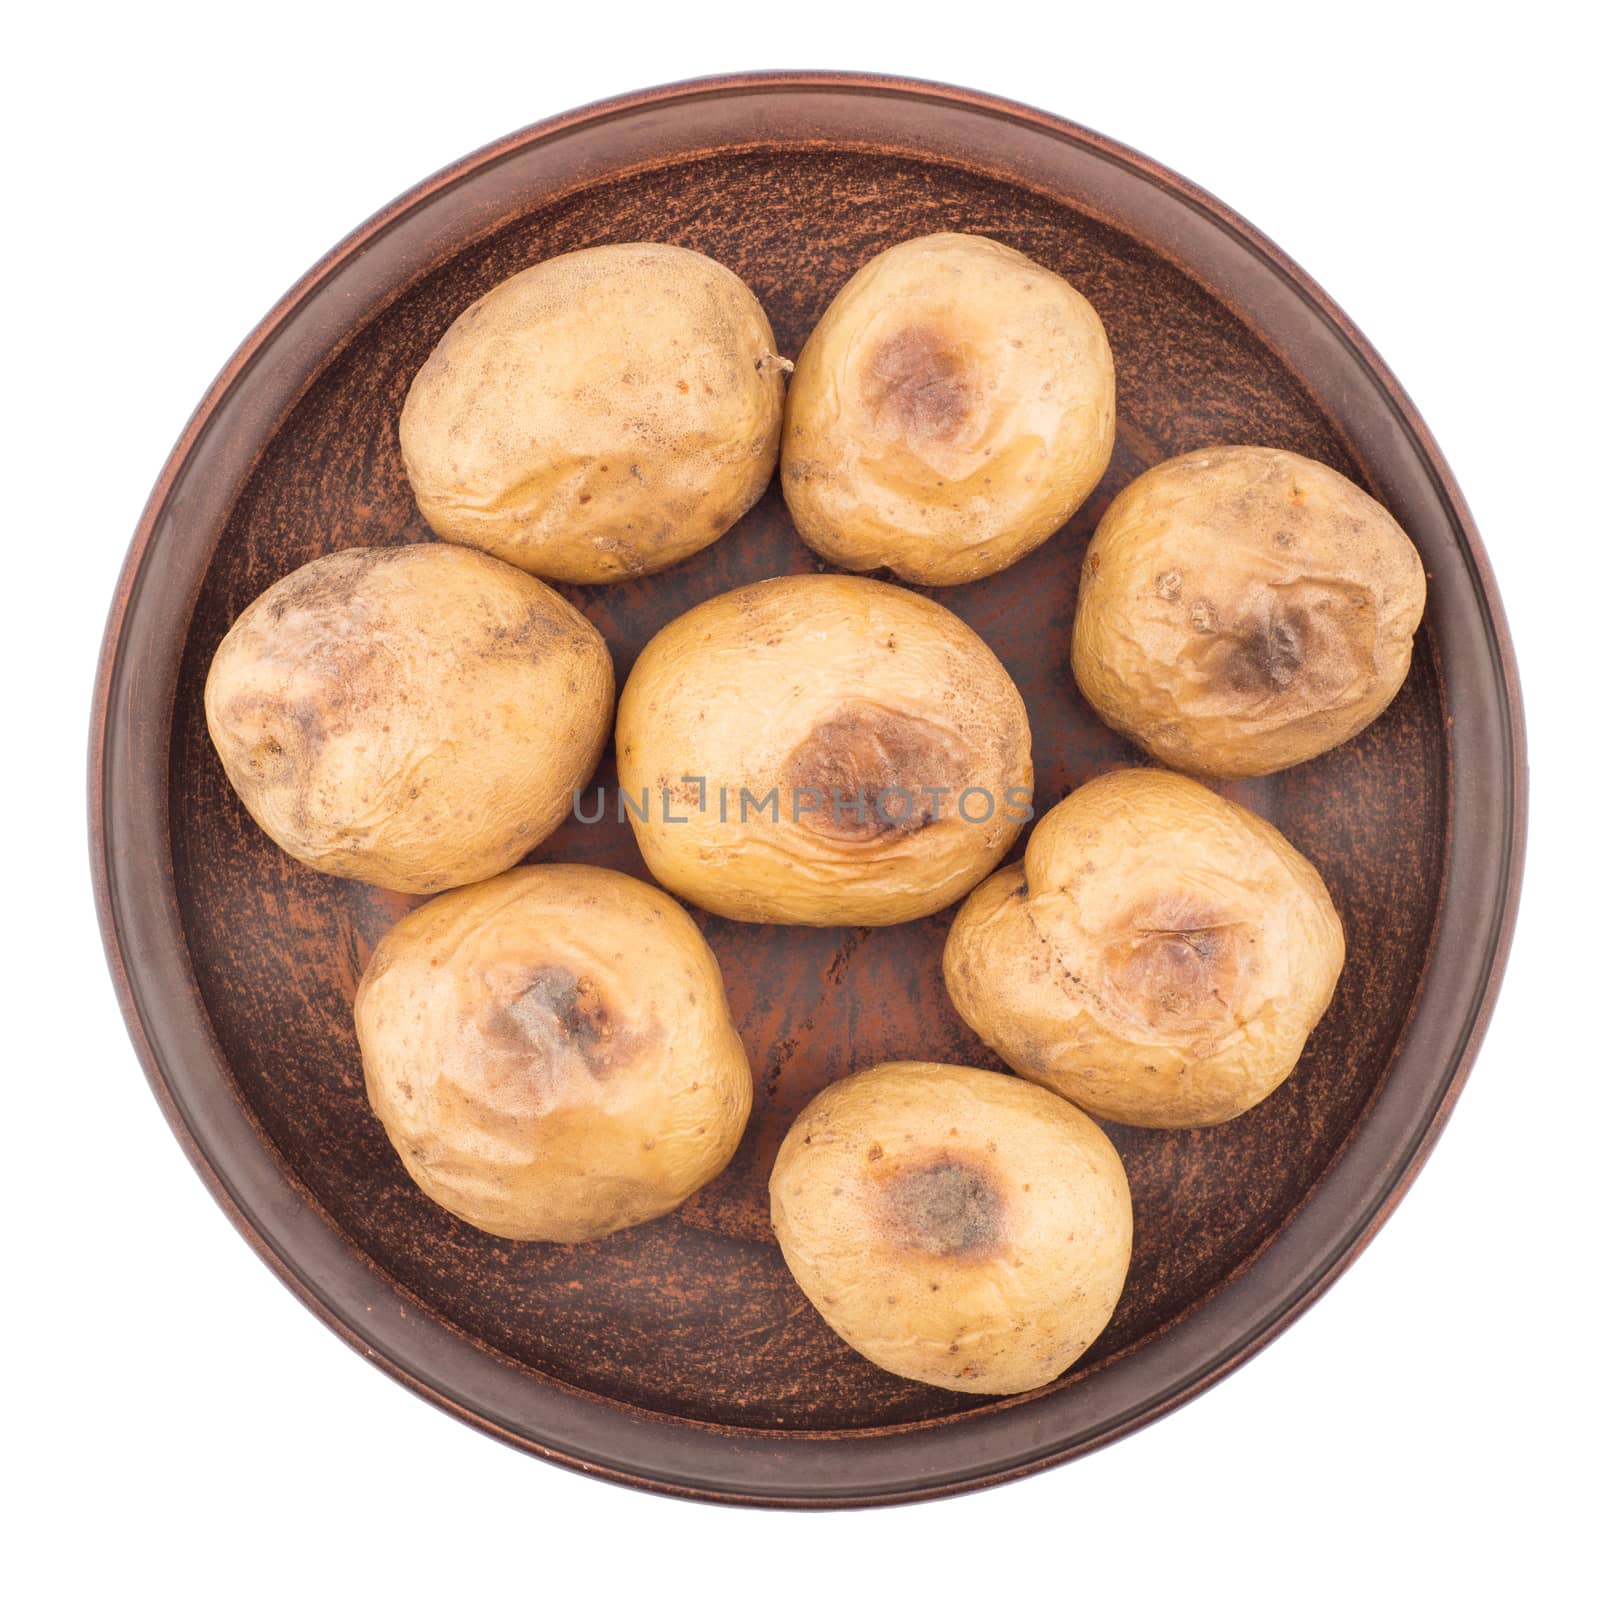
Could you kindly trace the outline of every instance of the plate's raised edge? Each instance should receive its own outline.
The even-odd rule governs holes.
[[[1320,286],[1268,238],[1214,195],[1142,154],[1066,118],[980,91],[896,76],[825,71],[772,71],[693,79],[611,97],[529,125],[447,166],[398,197],[335,245],[287,291],[235,351],[192,413],[148,497],[111,599],[94,687],[89,738],[87,814],[94,895],[107,961],[124,1018],[147,1079],[179,1143],[226,1215],[290,1290],[350,1345],[410,1389],[473,1426],[562,1466],[639,1488],[731,1503],[801,1509],[892,1504],[989,1487],[1080,1455],[1157,1420],[1220,1380],[1305,1312],[1352,1263],[1407,1192],[1449,1118],[1483,1039],[1501,985],[1516,919],[1525,857],[1529,782],[1525,722],[1515,657],[1504,609],[1479,532],[1434,436],[1385,362]],[[1503,720],[1509,739],[1507,835],[1502,842],[1498,927],[1470,1026],[1458,1049],[1444,1093],[1377,1207],[1358,1222],[1300,1293],[1198,1376],[1087,1441],[955,1483],[920,1483],[907,1489],[832,1498],[733,1494],[641,1475],[579,1459],[494,1424],[423,1381],[370,1344],[327,1305],[261,1233],[191,1133],[170,1091],[121,954],[120,927],[110,885],[104,754],[119,644],[157,518],[223,395],[240,380],[294,310],[325,280],[416,205],[474,173],[553,135],[672,101],[745,96],[783,90],[895,95],[1014,121],[1081,145],[1162,187],[1233,234],[1296,291],[1341,338],[1378,383],[1431,473],[1467,548],[1479,602],[1497,649]]]

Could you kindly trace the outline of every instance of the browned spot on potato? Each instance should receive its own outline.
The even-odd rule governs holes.
[[[485,634],[482,653],[488,657],[523,656],[542,647],[558,650],[565,641],[571,641],[571,650],[582,650],[588,642],[585,638],[585,626],[581,618],[554,610],[542,604],[530,604],[519,620],[500,626]]]
[[[385,547],[344,550],[296,569],[274,585],[264,603],[265,614],[276,624],[294,612],[301,610],[339,612],[357,599],[364,584],[374,569],[409,558],[414,546],[397,545]]]
[[[918,1163],[898,1166],[880,1181],[877,1196],[884,1229],[902,1249],[943,1257],[972,1256],[992,1252],[1002,1237],[1005,1212],[1003,1192],[993,1175],[975,1160],[963,1154],[944,1152]]]
[[[1204,643],[1204,668],[1211,688],[1225,697],[1238,697],[1257,703],[1285,695],[1291,702],[1328,700],[1359,686],[1380,646],[1367,592],[1358,583],[1302,579],[1275,587],[1268,605],[1255,607],[1214,626],[1214,637]]]
[[[899,328],[881,339],[866,358],[862,382],[863,398],[878,424],[892,426],[908,436],[945,440],[957,435],[971,415],[977,398],[977,383],[966,355],[934,329],[920,324]]]
[[[479,1025],[482,1037],[494,1048],[529,1057],[547,1071],[574,1060],[596,1078],[605,1075],[615,1064],[615,1022],[596,981],[555,965],[533,969],[512,997],[489,1010]]]
[[[1155,1031],[1194,1024],[1220,1022],[1229,1015],[1232,996],[1238,981],[1241,943],[1244,931],[1236,920],[1218,908],[1162,902],[1137,914],[1124,934],[1107,945],[1104,968],[1112,1002]]]
[[[264,785],[304,781],[307,765],[317,760],[328,740],[363,725],[382,694],[383,670],[375,661],[380,652],[364,641],[350,640],[309,648],[290,692],[281,694],[246,689],[229,697],[221,708],[221,725],[248,750],[246,758],[252,779]]]
[[[293,572],[270,591],[255,612],[225,644],[251,669],[233,668],[235,682],[261,678],[282,680],[281,690],[244,689],[228,695],[219,708],[221,729],[244,749],[251,777],[261,783],[304,782],[306,766],[316,761],[329,739],[382,722],[397,678],[390,654],[380,641],[370,636],[360,590],[372,568],[403,557],[403,549],[346,551]]]
[[[816,728],[790,754],[781,772],[786,821],[797,820],[812,832],[829,839],[865,842],[918,831],[934,820],[937,797],[927,791],[949,784],[964,767],[953,758],[949,740],[938,730],[914,717],[868,705],[847,706]],[[954,809],[950,795],[944,795],[940,816]]]
[[[1232,637],[1221,672],[1226,686],[1244,693],[1277,693],[1291,688],[1303,667],[1311,622],[1306,612],[1298,607],[1272,610]]]

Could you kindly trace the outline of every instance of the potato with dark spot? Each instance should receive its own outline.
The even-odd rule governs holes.
[[[1072,666],[1081,690],[1102,719],[1166,765],[1203,776],[1233,778],[1269,774],[1321,754],[1358,734],[1388,706],[1406,678],[1426,595],[1421,559],[1401,528],[1380,504],[1330,467],[1280,449],[1230,447],[1195,452],[1151,468],[1122,491],[1107,511],[1086,551],[1072,643]]]
[[[772,579],[718,596],[671,622],[643,650],[620,698],[617,733],[619,782],[646,866],[671,891],[721,915],[743,921],[831,925],[879,925],[913,920],[954,902],[999,862],[1029,813],[1032,777],[1030,735],[1023,701],[1001,664],[978,636],[944,607],[897,587],[857,577],[806,575]]]
[[[1096,777],[1044,815],[1031,835],[1023,864],[1002,869],[972,893],[953,923],[942,960],[946,984],[960,1016],[1016,1071],[1103,1118],[1148,1127],[1189,1127],[1223,1122],[1256,1106],[1289,1075],[1334,993],[1346,953],[1340,920],[1317,870],[1267,822],[1186,777],[1152,769],[1127,769]]]
[[[319,870],[404,892],[425,893],[490,877],[508,868],[553,831],[592,772],[606,741],[614,699],[614,672],[605,642],[589,622],[543,582],[478,552],[433,543],[336,552],[288,574],[237,618],[213,658],[205,689],[206,723],[229,780],[256,822],[291,856]]]
[[[763,493],[776,465],[788,362],[778,356],[770,324],[751,291],[733,272],[697,252],[656,242],[600,246],[548,259],[509,278],[463,312],[416,375],[400,418],[400,442],[405,468],[422,513],[440,537],[480,548],[545,578],[581,583],[610,583],[657,571],[683,560],[721,537]]]
[[[661,891],[616,871],[572,865],[539,865],[440,896],[406,916],[378,943],[356,994],[355,1016],[369,1100],[410,1176],[431,1199],[476,1227],[507,1238],[581,1243],[665,1214],[721,1173],[739,1143],[752,1103],[751,1075],[714,956],[686,912]]]
[[[784,423],[782,478],[785,497],[801,536],[829,561],[858,573],[887,567],[910,582],[949,586],[984,577],[1015,563],[1060,528],[1094,488],[1108,465],[1114,440],[1115,382],[1111,349],[1094,308],[1065,279],[995,241],[975,235],[939,234],[898,244],[867,263],[836,296],[798,356]]]
[[[903,1378],[979,1395],[1019,1393],[1049,1383],[1081,1356],[1109,1321],[1124,1284],[1131,1255],[1132,1217],[1127,1178],[1115,1147],[1095,1124],[1065,1101],[1009,1076],[961,1066],[905,1061],[881,1065],[833,1084],[805,1108],[780,1147],[770,1182],[772,1222],[787,1265],[807,1297],[836,1334],[867,1359]]]

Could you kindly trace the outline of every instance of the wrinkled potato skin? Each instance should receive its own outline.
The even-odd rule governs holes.
[[[1067,281],[1003,245],[975,235],[940,234],[901,243],[874,258],[845,285],[817,325],[797,360],[785,419],[782,466],[784,495],[802,538],[830,562],[858,573],[886,567],[910,582],[937,585],[967,583],[1013,564],[1056,532],[1092,491],[1109,463],[1114,440],[1115,382],[1111,349],[1094,308]]]
[[[962,1393],[1018,1394],[1050,1382],[1080,1357],[1109,1321],[1127,1276],[1132,1242],[1131,1200],[1122,1161],[1104,1133],[1067,1102],[1003,1074],[944,1064],[895,1061],[846,1078],[827,1089],[800,1114],[779,1151],[770,1182],[772,1222],[787,1265],[800,1287],[831,1328],[863,1357],[902,1377]]]
[[[476,1227],[502,1237],[570,1243],[596,1239],[672,1210],[722,1171],[739,1143],[752,1102],[751,1076],[743,1046],[732,1022],[715,958],[687,914],[658,889],[606,868],[540,864],[440,896],[404,917],[378,944],[358,990],[354,1009],[369,1099],[410,1176],[431,1199]]]
[[[1127,486],[1108,509],[1086,552],[1072,642],[1072,665],[1080,689],[1103,720],[1168,766],[1219,779],[1264,775],[1315,757],[1358,734],[1386,708],[1405,680],[1426,595],[1422,563],[1406,534],[1382,506],[1331,468],[1280,449],[1232,447],[1192,453],[1158,465]]]
[[[425,893],[490,877],[512,865],[553,831],[570,809],[574,787],[587,782],[607,739],[614,697],[612,660],[601,636],[575,609],[540,581],[475,551],[434,544],[337,551],[287,575],[240,614],[213,658],[204,693],[208,728],[228,778],[256,822],[288,854],[321,871],[404,892]]]
[[[699,253],[660,243],[601,246],[545,260],[503,282],[459,316],[413,381],[400,419],[400,443],[408,477],[426,521],[443,538],[480,548],[539,576],[577,583],[611,583],[668,568],[720,538],[763,493],[776,464],[784,396],[784,371],[767,318],[747,286],[732,272]]]
[[[776,578],[718,596],[673,621],[646,646],[623,690],[617,728],[619,783],[632,797],[651,790],[650,821],[629,814],[646,866],[671,891],[723,916],[743,921],[819,925],[880,925],[911,920],[953,903],[997,863],[1019,831],[1032,781],[1030,734],[1021,695],[982,640],[944,607],[891,585],[836,574]],[[952,788],[933,821],[931,799],[883,795],[884,823],[875,803],[863,807],[861,824],[841,806],[836,824],[831,795],[946,785]],[[979,797],[968,798],[969,824],[956,813],[958,796],[968,786],[987,789],[995,801],[992,817]],[[755,805],[776,788],[782,821]],[[672,792],[673,823],[662,820],[662,787]],[[705,810],[684,778],[705,779]],[[806,789],[828,796],[813,816]],[[741,787],[750,792],[747,821],[740,821]],[[728,820],[722,821],[718,790],[728,789]],[[1020,805],[1006,806],[1007,789],[1024,791]]]
[[[1333,995],[1345,958],[1342,925],[1316,869],[1265,821],[1178,774],[1140,768],[1113,772],[1091,781],[1043,816],[1029,841],[1024,863],[998,872],[969,896],[952,925],[942,962],[946,984],[961,1017],[1019,1074],[1059,1093],[1098,1117],[1147,1127],[1189,1127],[1223,1122],[1257,1105],[1289,1075]]]

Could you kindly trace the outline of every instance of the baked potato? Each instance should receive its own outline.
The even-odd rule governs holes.
[[[788,362],[778,356],[770,326],[754,295],[733,272],[697,252],[656,242],[598,246],[549,259],[508,278],[458,316],[412,381],[398,430],[405,468],[422,514],[441,538],[480,548],[541,577],[584,584],[617,582],[674,565],[720,538],[762,494],[776,465]]]
[[[1023,863],[997,872],[969,896],[951,927],[942,960],[952,1002],[967,1024],[1019,1074],[1061,1094],[1099,1118],[1153,1127],[1186,1127],[1223,1122],[1256,1106],[1289,1075],[1334,992],[1345,959],[1342,925],[1319,873],[1271,824],[1188,778],[1155,769],[1125,769],[1094,778],[1047,813],[1034,828]]]
[[[775,578],[720,595],[676,619],[654,637],[639,657],[620,698],[617,733],[618,777],[640,850],[651,873],[672,892],[721,915],[743,921],[835,925],[876,925],[912,920],[954,902],[1000,861],[1028,814],[1032,777],[1030,732],[1022,699],[1004,669],[978,636],[944,607],[895,586],[837,574]]]
[[[356,995],[355,1016],[369,1100],[409,1175],[431,1199],[476,1227],[502,1237],[572,1243],[592,1240],[669,1212],[722,1171],[740,1141],[753,1097],[748,1061],[729,1012],[716,960],[689,916],[661,891],[619,872],[575,865],[538,865],[439,896],[402,918],[375,948]]]
[[[1016,1394],[1049,1383],[1077,1359],[1106,1327],[1121,1293],[1131,1255],[1132,1215],[1127,1177],[1113,1144],[1091,1120],[1056,1096],[1006,1075],[953,1065],[908,1061],[880,1065],[831,1085],[804,1109],[779,1149],[770,1184],[772,1223],[786,1262],[803,1292],[834,1331],[863,1357],[900,1376],[962,1393]]]
[[[839,291],[797,358],[784,424],[781,483],[800,536],[830,562],[856,572],[887,568],[914,584],[950,585],[985,577],[1014,563],[1056,532],[1092,491],[1109,464],[1115,429],[1115,380],[1111,349],[1095,309],[1065,279],[993,239],[946,232],[903,242],[874,257]]]
[[[298,569],[272,586],[238,617],[212,659],[204,695],[207,727],[228,779],[255,821],[291,856],[322,871],[409,893],[426,893],[494,876],[552,833],[595,767],[609,731],[615,690],[610,654],[596,628],[547,585],[480,552],[431,543],[335,552]]]
[[[1355,736],[1386,708],[1406,678],[1426,595],[1421,559],[1402,529],[1381,505],[1332,468],[1284,450],[1230,446],[1194,452],[1150,469],[1117,495],[1086,549],[1072,643],[1072,667],[1081,691],[1102,719],[1161,762],[1187,772],[1221,779],[1263,775],[1312,758]]]

